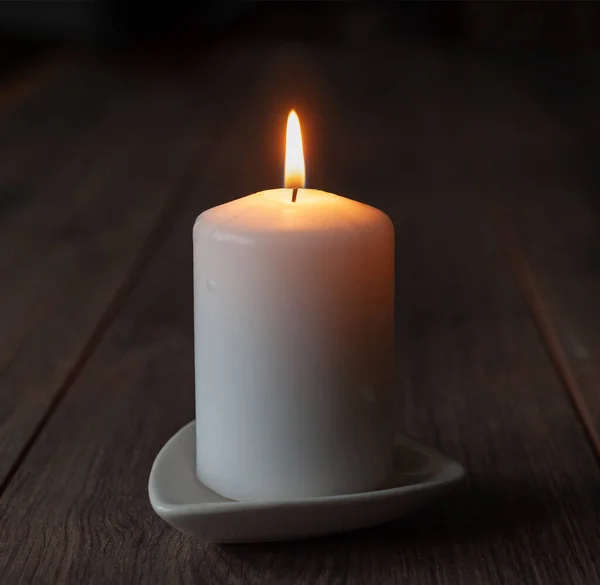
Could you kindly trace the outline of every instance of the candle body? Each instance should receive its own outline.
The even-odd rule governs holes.
[[[255,194],[203,212],[194,225],[194,277],[197,473],[201,481],[216,492],[235,500],[267,500],[342,494],[377,488],[386,480],[392,466],[392,438],[390,396],[393,373],[394,231],[388,216],[369,206],[322,191],[300,189],[295,203],[291,202],[291,189],[278,189]]]

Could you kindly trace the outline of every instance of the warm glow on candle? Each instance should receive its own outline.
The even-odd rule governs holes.
[[[285,167],[284,174],[284,187],[289,188],[297,188],[305,186],[305,166],[304,161],[301,130],[298,116],[294,110],[290,110],[287,122],[286,139]]]

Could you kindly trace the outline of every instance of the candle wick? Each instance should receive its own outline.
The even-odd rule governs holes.
[[[296,187],[297,188],[293,188],[292,197],[292,202],[294,202],[295,204],[297,196],[298,188]]]

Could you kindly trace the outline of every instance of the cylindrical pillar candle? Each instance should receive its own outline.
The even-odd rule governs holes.
[[[392,468],[392,435],[389,394],[392,379],[394,288],[394,231],[390,219],[378,209],[327,192],[299,188],[293,201],[291,188],[260,192],[206,211],[199,216],[193,228],[194,262],[197,476],[213,491],[234,500],[281,500],[358,492],[378,488],[386,479]]]

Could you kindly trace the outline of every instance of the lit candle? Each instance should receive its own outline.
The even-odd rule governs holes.
[[[300,126],[294,111],[288,118],[284,188],[259,192],[203,212],[193,228],[196,396],[197,475],[204,484],[225,497],[238,500],[278,500],[359,492],[380,487],[392,469],[392,436],[389,395],[393,369],[394,233],[391,221],[381,210],[326,192],[304,188],[304,165]]]

